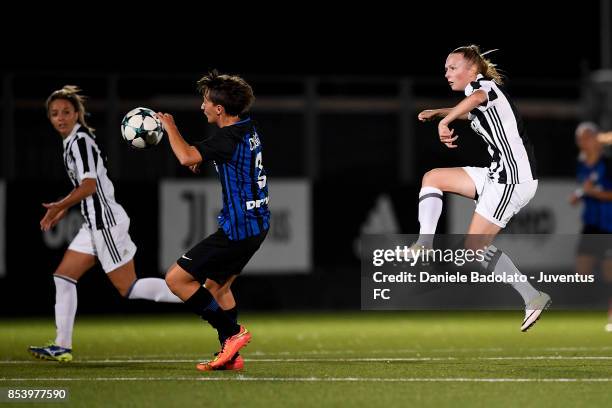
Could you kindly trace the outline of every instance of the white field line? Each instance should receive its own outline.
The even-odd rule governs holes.
[[[381,378],[355,377],[338,377],[334,378],[322,377],[246,377],[242,376],[228,377],[200,377],[105,377],[83,378],[62,377],[44,378],[0,378],[0,382],[24,382],[33,381],[40,382],[49,381],[53,382],[66,381],[96,382],[111,381],[187,381],[204,382],[208,381],[219,382],[235,381],[256,382],[395,382],[399,383],[406,382],[475,382],[494,383],[503,382],[512,383],[516,382],[525,383],[530,382],[561,383],[612,382],[612,378],[465,378],[461,377],[457,378]]]
[[[393,353],[393,355],[415,353],[419,358],[420,354],[433,353],[485,352],[498,352],[509,351],[513,353],[523,351],[537,351],[560,352],[567,351],[571,352],[588,351],[608,351],[612,350],[612,346],[603,346],[599,347],[556,347],[538,348],[536,347],[527,349],[519,348],[506,349],[497,347],[493,348],[463,348],[425,349],[403,349],[357,350],[317,350],[295,351],[285,351],[273,352],[253,351],[249,352],[249,356],[266,357],[298,356],[319,355],[323,356],[328,355],[365,354],[380,354]],[[167,354],[140,354],[139,356],[143,358],[158,358],[162,359],[169,356]],[[172,357],[181,358],[189,358],[196,359],[201,358],[201,355],[196,355],[182,354],[180,355],[172,355]],[[131,359],[135,355],[113,355],[113,358],[122,359]],[[87,356],[82,357],[87,359]]]
[[[271,358],[255,359],[245,358],[244,362],[277,362],[281,363],[286,362],[380,362],[403,361],[409,362],[412,361],[445,361],[456,360],[456,358],[450,357],[436,358],[422,357],[420,358]],[[117,360],[109,359],[107,360],[84,360],[74,361],[68,364],[82,364],[127,363],[192,363],[200,360],[197,359],[154,360],[144,359],[138,359]],[[0,361],[0,364],[38,364],[42,361],[26,360],[18,360],[16,361]]]
[[[396,358],[398,357],[380,358],[244,358],[245,362],[255,363],[260,362],[286,363],[295,362],[310,362],[314,363],[323,362],[336,362],[340,363],[353,362],[412,362],[470,360],[612,360],[612,356],[555,356],[512,356],[490,357],[468,357],[464,358],[448,357],[420,357]],[[197,357],[193,359],[94,359],[90,360],[84,359],[70,362],[69,365],[88,364],[104,364],[115,363],[119,364],[140,363],[191,363],[199,361]],[[45,362],[33,360],[12,360],[0,361],[0,365],[13,364],[44,364]]]
[[[524,360],[528,359],[537,360],[612,360],[612,356],[523,356],[513,357],[505,356],[503,357],[479,357],[476,359],[485,360]]]
[[[513,349],[499,347],[477,348],[450,348],[424,349],[395,349],[391,350],[394,354],[407,353],[454,353],[463,352],[467,353],[474,352],[503,352],[504,350],[513,352],[522,351],[549,351],[553,352],[568,351],[607,351],[612,350],[612,346],[603,346],[599,347],[552,347],[538,348],[536,347],[527,349],[519,348],[511,348]],[[375,354],[380,354],[389,353],[390,349],[360,350],[352,350],[310,350],[295,352],[297,351],[281,351],[270,353],[259,351],[250,352],[252,355],[265,356],[300,355],[322,355],[345,354],[362,354],[365,352]]]

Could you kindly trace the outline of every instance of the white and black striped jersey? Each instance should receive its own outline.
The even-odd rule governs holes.
[[[468,115],[472,129],[484,139],[487,144],[489,153],[492,157],[489,169],[488,176],[492,181],[502,184],[517,184],[537,179],[535,158],[532,145],[527,135],[521,118],[516,108],[504,90],[491,80],[486,80],[480,73],[474,82],[470,83],[465,89],[465,95],[469,96],[477,90],[483,90],[487,95],[487,101],[474,109]]]
[[[96,192],[81,201],[81,211],[89,228],[98,230],[108,228],[128,219],[127,214],[121,205],[116,202],[114,196],[114,186],[108,177],[107,172],[101,152],[95,141],[95,136],[84,127],[77,123],[68,137],[63,140],[64,152],[63,156],[65,168],[74,187],[78,187],[84,179],[91,178],[96,180]]]

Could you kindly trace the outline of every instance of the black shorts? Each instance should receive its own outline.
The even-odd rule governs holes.
[[[612,258],[612,234],[608,231],[602,229],[591,225],[585,225],[582,231],[582,235],[579,242],[577,252],[580,255],[584,255],[599,258]],[[602,236],[601,234],[604,234],[608,236]]]
[[[238,275],[257,251],[267,235],[267,230],[259,235],[250,237],[239,241],[233,241],[228,238],[222,229],[218,229],[216,232],[202,240],[177,260],[177,264],[196,278],[199,282],[204,283],[206,279],[211,279],[220,284],[224,284],[227,279],[234,275]]]

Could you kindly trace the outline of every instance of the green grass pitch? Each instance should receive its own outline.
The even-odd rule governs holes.
[[[241,321],[253,334],[253,341],[242,353],[246,362],[244,371],[200,373],[194,369],[198,361],[210,358],[218,346],[215,334],[208,324],[190,315],[77,317],[74,340],[74,362],[61,364],[34,360],[26,353],[27,345],[39,345],[54,337],[54,319],[0,319],[0,389],[64,388],[69,392],[69,402],[35,404],[31,406],[136,407],[187,406],[406,406],[465,407],[515,406],[519,407],[576,406],[612,407],[612,333],[604,332],[605,312],[546,311],[539,322],[526,334],[519,331],[523,312],[410,312],[296,313],[242,314]],[[14,406],[24,407],[30,404],[19,403]]]

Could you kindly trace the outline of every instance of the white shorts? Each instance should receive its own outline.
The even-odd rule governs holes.
[[[137,249],[129,234],[129,226],[130,222],[129,219],[109,228],[101,230],[91,230],[85,222],[69,246],[68,249],[78,252],[93,255],[97,257],[106,273],[110,272],[129,262],[134,256]]]
[[[489,170],[488,168],[472,167],[462,167],[473,181],[476,187],[476,213],[482,216],[486,219],[502,228],[506,226],[509,220],[534,197],[537,190],[538,183],[537,179],[518,184],[501,184],[491,181],[487,175]]]

